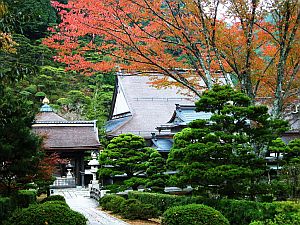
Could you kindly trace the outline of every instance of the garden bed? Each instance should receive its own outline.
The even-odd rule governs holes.
[[[161,220],[159,219],[140,220],[140,219],[135,220],[125,219],[120,216],[120,215],[112,213],[111,211],[104,210],[100,208],[97,208],[102,211],[103,211],[108,214],[112,216],[122,220],[126,222],[131,225],[159,225]]]

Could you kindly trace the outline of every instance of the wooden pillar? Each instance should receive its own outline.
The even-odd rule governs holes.
[[[84,187],[85,185],[84,175],[85,175],[84,160],[84,152],[82,152],[81,155],[80,165],[81,169],[80,168],[81,182],[81,186]]]
[[[80,185],[80,155],[78,154],[76,154],[75,159],[75,173],[76,181],[76,185]]]
[[[84,169],[85,171],[84,164],[84,151],[80,152],[78,152],[75,157],[76,161],[75,159],[75,169],[76,177],[75,175],[76,179],[76,185],[80,186],[84,186]]]

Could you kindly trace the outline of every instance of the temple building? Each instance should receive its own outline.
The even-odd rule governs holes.
[[[86,172],[87,163],[84,159],[85,156],[90,156],[92,151],[99,151],[100,143],[98,137],[98,131],[96,125],[96,121],[69,121],[57,115],[49,105],[49,101],[46,97],[43,101],[43,105],[38,113],[32,126],[34,132],[43,137],[43,144],[47,153],[57,153],[64,163],[60,164],[56,173],[56,180],[53,185],[55,187],[59,187],[63,186],[70,187],[74,187],[78,185],[85,185],[92,179],[92,175]]]
[[[176,109],[175,109],[173,114],[168,122],[159,126],[156,128],[159,132],[159,133],[168,131],[172,134],[174,134],[178,132],[187,127],[188,124],[194,120],[199,119],[205,120],[209,120],[212,115],[212,113],[204,112],[196,112],[196,106],[194,105],[184,105],[176,104]]]
[[[151,86],[152,76],[160,76],[155,74],[147,76],[135,75],[119,72],[117,75],[117,80],[112,101],[111,113],[106,128],[107,137],[112,138],[124,133],[131,133],[144,137],[149,147],[155,148],[161,153],[166,156],[173,144],[173,135],[185,128],[192,120],[199,119],[209,120],[212,114],[205,112],[196,112],[194,103],[198,99],[189,95],[192,93],[182,93],[182,89],[177,87],[157,89]],[[300,137],[300,102],[283,117],[291,124],[291,129],[282,135],[282,139],[286,142]]]

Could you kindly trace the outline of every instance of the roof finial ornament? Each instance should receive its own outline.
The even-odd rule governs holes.
[[[45,96],[42,102],[44,104],[49,104],[50,103],[49,99]]]
[[[49,104],[50,103],[49,99],[45,97],[42,102],[43,104],[44,105],[40,108],[40,112],[53,112],[53,110]]]

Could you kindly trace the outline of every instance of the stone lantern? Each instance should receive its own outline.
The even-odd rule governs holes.
[[[92,160],[89,161],[88,165],[91,166],[90,172],[91,172],[93,177],[92,184],[98,184],[98,181],[96,175],[99,165],[100,165],[97,159],[98,157],[98,155],[96,151],[93,151],[91,154]]]
[[[66,166],[67,172],[67,176],[65,177],[69,178],[72,178],[73,176],[71,172],[74,166],[69,162]]]

